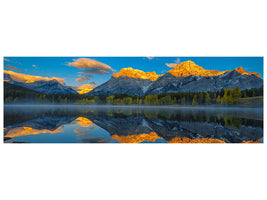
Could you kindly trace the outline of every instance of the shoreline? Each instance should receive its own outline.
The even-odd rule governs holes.
[[[32,107],[84,107],[91,108],[89,107],[96,108],[159,108],[178,109],[178,108],[185,109],[230,109],[228,108],[235,109],[263,109],[263,105],[261,106],[251,107],[247,106],[233,105],[227,106],[223,105],[201,105],[197,106],[187,105],[107,105],[109,104],[101,105],[95,105],[77,104],[3,104],[5,108],[6,107]]]

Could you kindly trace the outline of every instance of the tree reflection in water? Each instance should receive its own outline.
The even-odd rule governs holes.
[[[72,134],[75,139],[68,141],[77,142],[77,139],[82,142],[113,142],[118,141],[124,143],[156,142],[183,143],[224,143],[261,142],[263,135],[263,110],[259,108],[248,109],[230,108],[214,108],[216,109],[204,108],[150,107],[110,107],[104,106],[100,107],[72,106],[45,106],[31,106],[27,107],[23,106],[6,106],[4,114],[5,119],[4,124],[5,129],[4,131],[5,141],[12,141],[10,139],[28,135],[36,135],[35,138],[44,133],[50,134],[55,133],[61,133],[60,137]],[[96,134],[101,129],[102,132],[106,131],[108,136],[103,137]],[[25,138],[23,139],[27,142],[31,142]],[[70,128],[75,125],[75,130]],[[60,142],[59,138],[56,142]]]

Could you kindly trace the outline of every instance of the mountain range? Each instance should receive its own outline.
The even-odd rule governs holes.
[[[258,73],[252,72],[252,73],[245,71],[241,66],[233,70],[222,71],[212,70],[207,70],[190,61],[186,61],[177,65],[166,73],[161,75],[159,75],[154,72],[145,72],[131,68],[122,68],[119,73],[113,74],[110,80],[95,88],[85,95],[112,95],[119,94],[138,95],[140,96],[150,94],[174,93],[181,92],[197,92],[218,91],[225,88],[234,88],[238,87],[242,90],[247,89],[263,88],[263,81]]]
[[[5,85],[6,89],[10,88],[17,89],[26,88],[30,90],[47,94],[73,94],[96,95],[110,95],[123,94],[143,96],[149,94],[177,93],[178,92],[197,92],[218,91],[225,88],[234,88],[238,87],[242,90],[247,89],[254,89],[263,88],[263,81],[259,74],[254,72],[251,73],[246,71],[241,67],[239,67],[233,70],[222,71],[212,70],[207,70],[191,61],[187,61],[177,65],[164,74],[159,75],[154,72],[144,72],[140,70],[131,68],[122,68],[119,72],[112,75],[111,79],[97,87],[87,84],[77,87],[65,86],[64,79],[54,77],[50,78],[28,75],[6,70],[4,70],[4,81],[10,83]]]

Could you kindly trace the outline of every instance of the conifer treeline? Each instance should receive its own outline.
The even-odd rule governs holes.
[[[35,92],[27,92],[14,90],[4,89],[4,97],[5,103],[44,103],[67,104],[98,104],[121,105],[133,105],[131,104],[140,105],[209,105],[214,104],[233,105],[238,104],[240,98],[254,97],[259,96],[263,96],[263,89],[247,89],[242,91],[238,88],[233,89],[223,89],[217,92],[189,92],[171,93],[155,95],[137,96],[124,94],[116,95],[107,95],[89,96],[77,94],[46,94]]]

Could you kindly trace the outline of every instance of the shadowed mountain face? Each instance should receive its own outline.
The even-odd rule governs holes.
[[[11,84],[7,82],[4,82],[4,89],[11,90],[21,91],[28,92],[36,92],[36,91],[28,89],[29,88],[22,87],[17,85]]]
[[[263,88],[263,81],[258,74],[253,72],[251,73],[247,72],[241,67],[237,68],[234,70],[222,71],[210,70],[206,70],[191,61],[186,61],[176,66],[165,74],[162,75],[158,75],[154,72],[148,72],[146,73],[139,70],[135,70],[131,68],[124,68],[118,73],[114,74],[110,80],[103,84],[97,87],[87,94],[92,95],[104,95],[124,94],[135,95],[158,94],[166,93],[187,92],[197,92],[218,91],[225,88],[234,88],[238,87],[242,90],[246,89]]]
[[[145,95],[146,92],[148,88],[154,82],[148,79],[131,78],[125,77],[117,77],[119,78],[112,77],[110,80],[103,84],[97,87],[87,94],[92,95],[108,95],[123,94],[136,95],[140,96],[141,95]]]
[[[216,76],[192,76],[192,75],[184,77],[176,77],[169,73],[167,73],[150,86],[147,91],[147,94],[175,93],[178,92],[197,92],[218,91],[225,88],[234,88],[238,87],[242,90],[247,89],[263,88],[263,80],[259,78],[255,75],[243,75],[236,71],[230,71],[222,75]]]
[[[64,86],[55,80],[56,81],[38,81],[31,83],[22,83],[14,81],[9,81],[8,83],[22,87],[38,92],[44,93],[47,94],[78,94],[76,91],[69,87]]]
[[[263,122],[262,117],[263,113],[262,109],[239,109],[235,108],[227,109],[219,108],[215,110],[198,108],[191,109],[181,108],[158,108],[154,107],[150,108],[124,108],[96,107],[90,108],[81,106],[67,107],[34,107],[6,106],[5,111],[5,127],[4,131],[5,141],[39,142],[47,137],[49,142],[78,142],[111,142],[130,143],[153,142],[184,143],[229,143],[260,142],[263,137]]]

